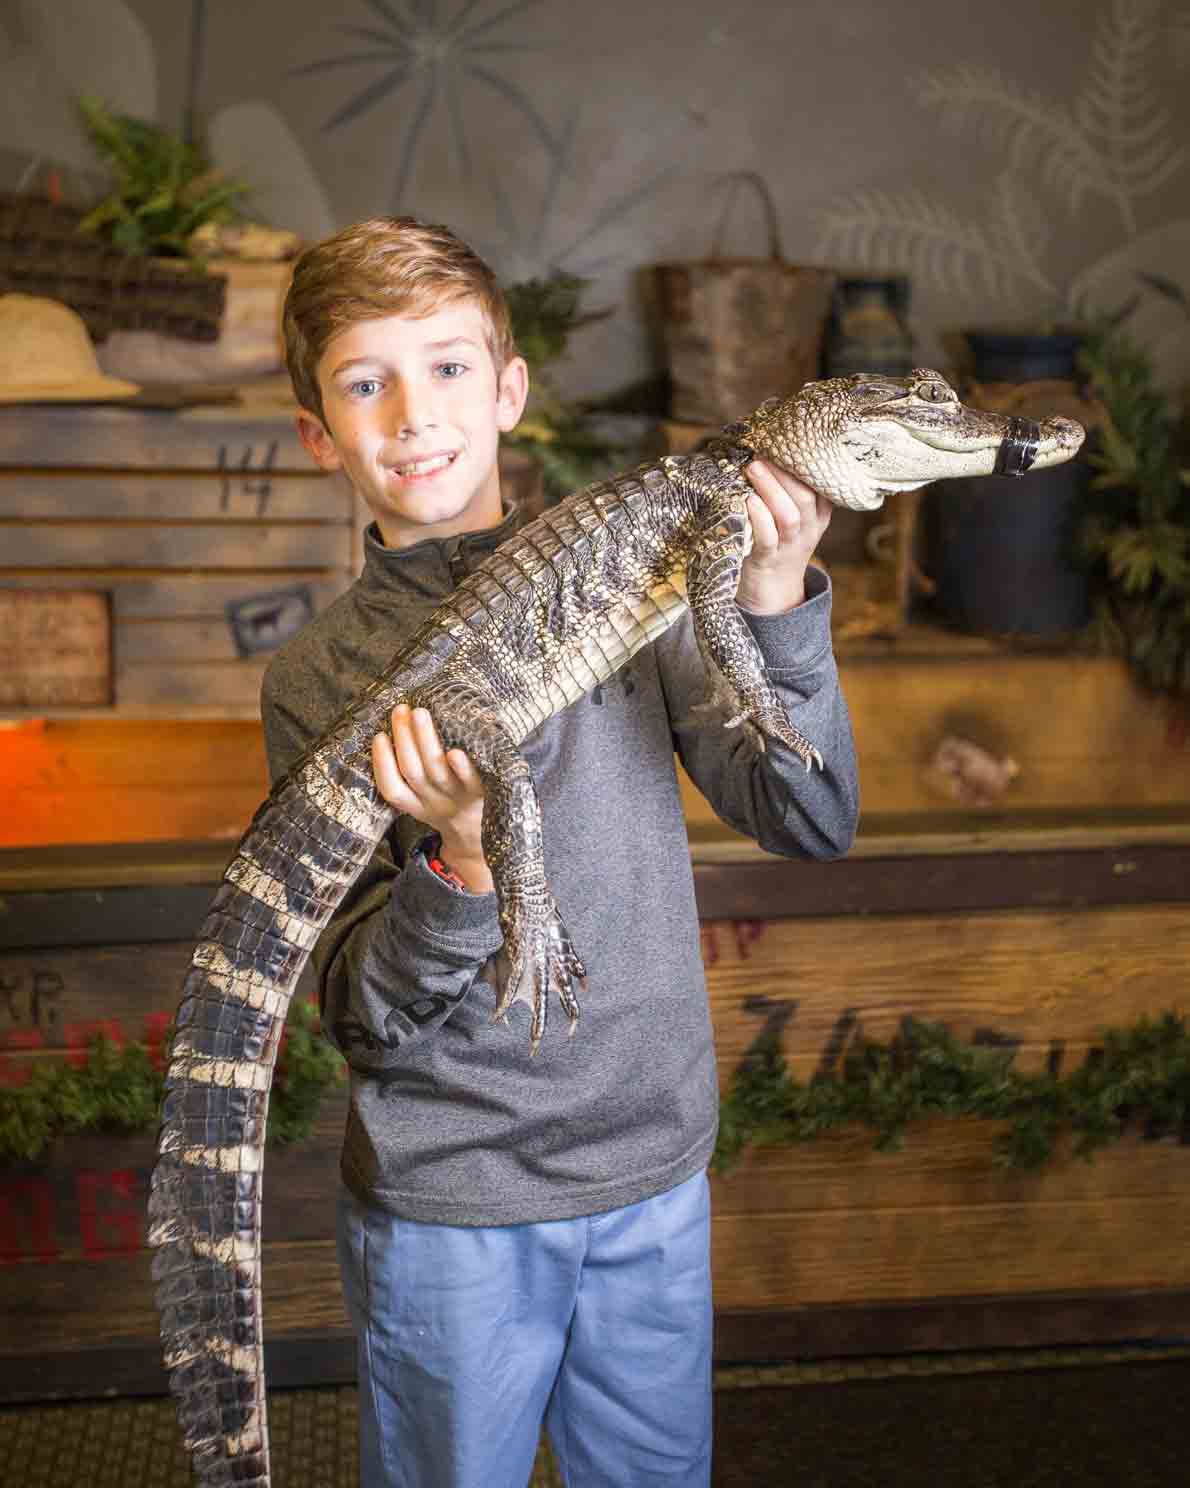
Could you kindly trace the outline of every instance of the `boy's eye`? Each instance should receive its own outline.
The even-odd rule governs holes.
[[[466,365],[460,362],[447,362],[440,365],[438,370],[442,376],[448,379],[457,378],[467,371]]]

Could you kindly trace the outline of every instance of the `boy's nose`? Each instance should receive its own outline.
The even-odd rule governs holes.
[[[412,436],[433,427],[436,421],[434,413],[432,397],[426,390],[403,388],[398,391],[394,401],[393,414],[397,436]]]

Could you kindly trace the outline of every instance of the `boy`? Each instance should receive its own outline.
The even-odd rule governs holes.
[[[823,753],[827,768],[810,774],[780,745],[759,756],[717,720],[691,721],[707,686],[687,617],[607,684],[550,719],[522,744],[543,805],[546,870],[590,979],[577,1036],[557,1017],[531,1059],[525,1006],[493,1024],[494,991],[477,973],[501,942],[495,897],[480,843],[483,782],[461,751],[443,752],[429,716],[399,708],[372,750],[377,788],[401,815],[314,951],[325,1027],[351,1066],[351,1103],[344,1143],[338,1240],[345,1290],[359,1340],[361,1480],[369,1488],[525,1488],[544,1416],[565,1482],[574,1488],[707,1485],[710,1471],[710,1291],[706,1165],[716,1137],[717,1084],[688,849],[673,750],[723,817],[776,852],[831,857],[846,851],[854,833],[857,794],[851,733],[830,647],[828,583],[806,564],[829,519],[829,505],[802,484],[755,462],[750,470],[755,541],[736,595],[792,719]],[[498,436],[516,426],[529,385],[492,272],[448,230],[405,218],[365,221],[310,249],[296,264],[284,320],[300,437],[323,470],[342,472],[373,514],[361,578],[271,661],[261,699],[270,769],[278,777],[469,571],[514,530],[519,518],[500,504]]]

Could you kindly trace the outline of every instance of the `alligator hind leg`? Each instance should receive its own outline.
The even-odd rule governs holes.
[[[790,748],[807,767],[824,765],[820,753],[791,722],[766,673],[761,654],[734,600],[746,547],[747,519],[744,513],[726,509],[721,519],[711,527],[687,567],[687,596],[696,637],[711,687],[710,699],[699,710],[726,713],[725,727],[742,726],[757,751],[765,751],[767,739],[775,739]]]
[[[587,975],[548,887],[545,873],[541,811],[528,764],[496,717],[493,703],[471,688],[453,686],[434,696],[421,696],[416,701],[430,709],[444,747],[465,749],[483,778],[485,788],[482,833],[483,852],[494,881],[504,942],[499,952],[486,963],[482,974],[494,987],[496,995],[495,1019],[503,1018],[516,1001],[527,1003],[531,1017],[531,1052],[536,1052],[546,1028],[550,992],[556,994],[574,1032],[581,1011],[576,990],[585,991]]]
[[[570,1020],[569,1032],[573,1035],[580,1013],[575,984],[585,991],[586,974],[545,879],[540,808],[527,763],[510,743],[499,752],[487,774],[482,835],[484,853],[496,885],[504,943],[490,965],[497,996],[495,1018],[503,1018],[514,1002],[525,1001],[531,1012],[531,1052],[536,1052],[545,1031],[550,991],[554,991]]]

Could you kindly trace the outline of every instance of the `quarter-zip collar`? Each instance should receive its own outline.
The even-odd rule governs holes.
[[[448,594],[521,524],[523,517],[519,508],[506,505],[504,518],[494,527],[454,535],[444,538],[427,538],[408,547],[390,548],[384,545],[375,522],[368,525],[364,534],[364,565],[360,580],[362,598],[388,604],[396,596],[438,600]]]

